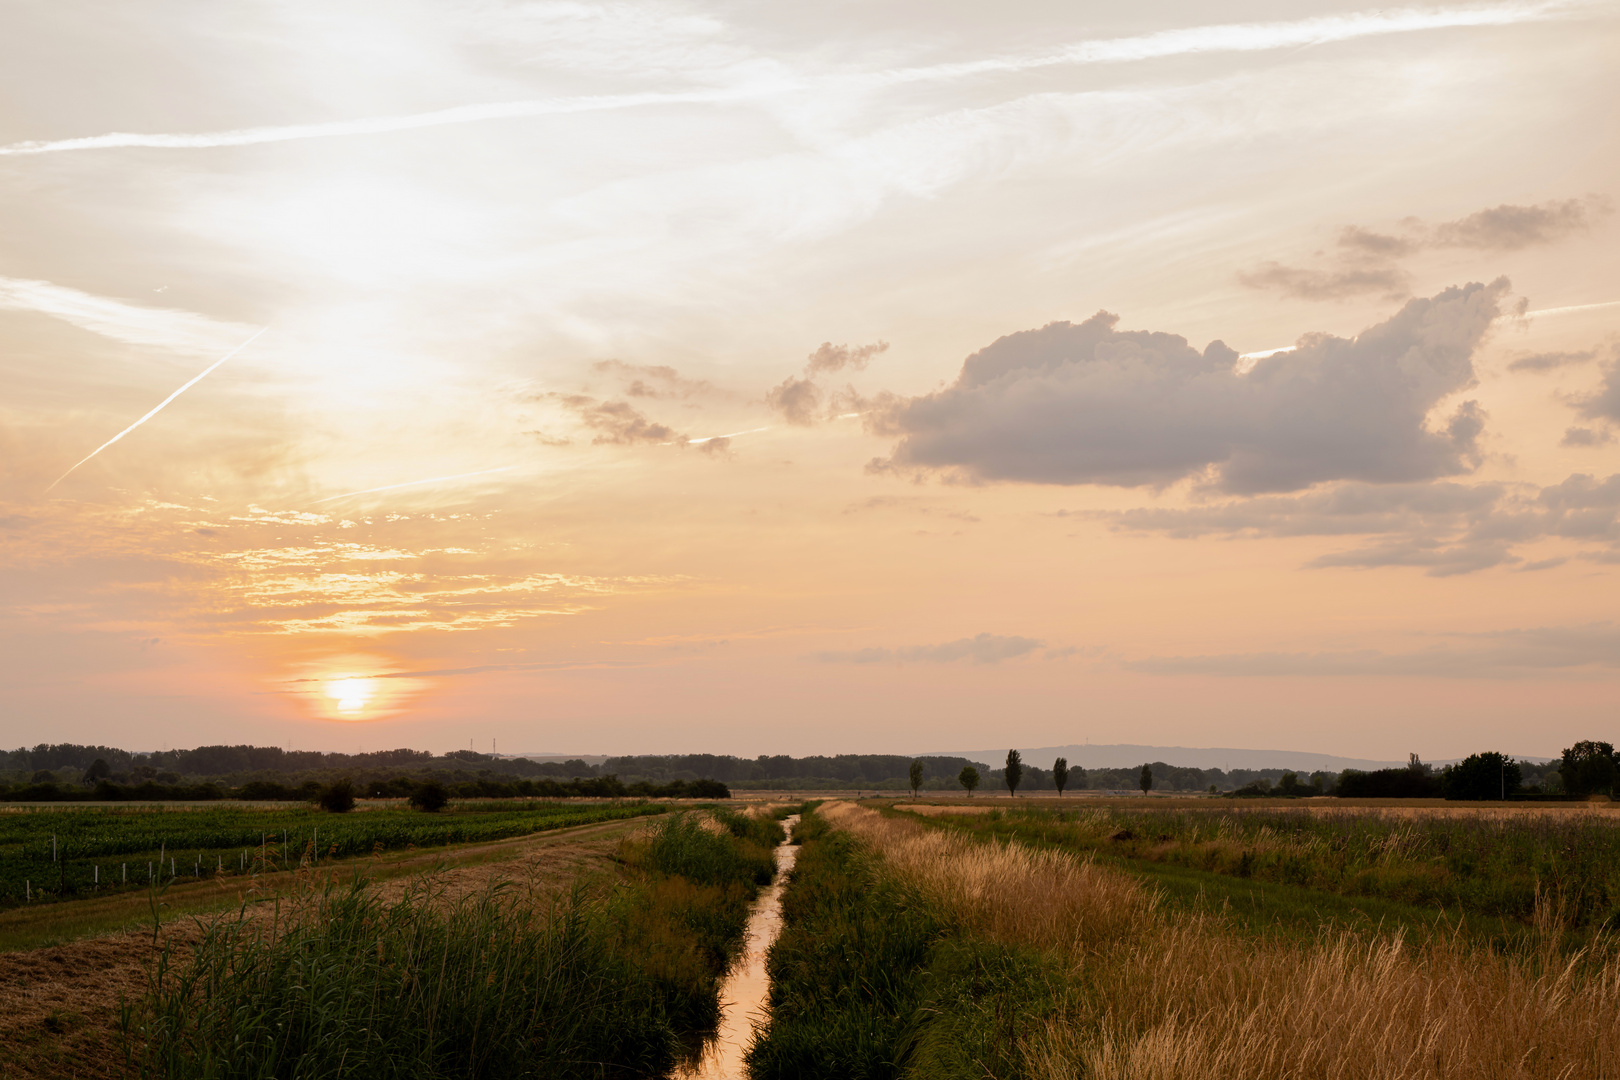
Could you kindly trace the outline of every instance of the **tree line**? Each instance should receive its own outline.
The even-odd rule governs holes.
[[[1317,772],[1304,779],[1294,771],[1282,771],[1274,785],[1269,777],[1261,776],[1226,794],[1240,798],[1335,796],[1347,798],[1438,798],[1473,801],[1505,800],[1515,798],[1583,798],[1595,795],[1620,796],[1620,755],[1609,742],[1585,740],[1565,749],[1558,761],[1543,766],[1517,761],[1497,751],[1478,752],[1437,771],[1411,753],[1407,767],[1368,771],[1348,769],[1336,774]],[[1009,750],[1002,770],[982,771],[972,763],[961,768],[954,781],[971,796],[986,780],[1015,796],[1028,779],[1042,772],[1024,763],[1019,750]],[[1046,776],[1057,793],[1097,787],[1096,776],[1058,756]],[[1162,787],[1161,778],[1185,782],[1191,774],[1204,775],[1202,770],[1173,768],[1162,763],[1145,763],[1134,771],[1135,786],[1145,794]],[[908,768],[908,784],[914,796],[928,784],[925,759],[915,759]],[[1098,770],[1108,782],[1131,770]],[[1125,784],[1108,783],[1108,790],[1121,790]],[[1221,790],[1212,782],[1207,789],[1211,794]],[[1531,773],[1537,782],[1525,783]]]

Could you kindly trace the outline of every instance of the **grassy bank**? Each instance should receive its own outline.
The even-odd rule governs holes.
[[[717,1019],[717,981],[740,944],[750,900],[771,875],[770,848],[781,827],[769,819],[721,812],[673,814],[621,847],[617,877],[586,882],[560,898],[511,881],[459,896],[423,887],[390,901],[363,882],[312,888],[267,919],[247,913],[214,923],[190,957],[164,956],[149,995],[126,1012],[123,1025],[133,1075],[165,1078],[334,1077],[592,1077],[661,1075],[684,1057]]]
[[[1620,1075],[1620,958],[1607,938],[1570,955],[1548,934],[1538,947],[1506,952],[1437,936],[1418,943],[1400,934],[1323,929],[1309,942],[1238,933],[1224,920],[1170,909],[1132,876],[1052,847],[1040,848],[833,803],[811,829],[784,904],[785,929],[772,956],[772,1022],[751,1053],[756,1077],[1030,1077],[1034,1078],[1333,1077],[1441,1080],[1494,1076],[1529,1078]]]

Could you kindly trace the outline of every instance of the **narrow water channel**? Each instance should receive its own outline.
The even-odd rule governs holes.
[[[729,971],[719,991],[722,1011],[717,1036],[706,1044],[700,1060],[674,1074],[677,1080],[746,1080],[745,1054],[755,1023],[765,1016],[769,983],[765,962],[766,954],[781,929],[781,896],[787,874],[794,864],[799,849],[785,840],[774,852],[777,874],[771,885],[755,900],[746,932],[744,952]],[[791,815],[783,823],[790,839],[799,815]]]

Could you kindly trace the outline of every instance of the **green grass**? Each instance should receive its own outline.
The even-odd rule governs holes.
[[[307,806],[172,808],[8,808],[0,814],[0,909],[142,889],[162,870],[163,876],[194,880],[255,875],[317,861],[404,850],[493,841],[545,831],[665,812],[661,804],[527,802],[501,807],[485,803],[429,815],[401,807],[332,815]]]
[[[702,827],[693,815],[677,813],[622,847],[623,877],[584,886],[555,902],[508,885],[457,898],[416,891],[388,904],[363,882],[325,885],[271,924],[244,917],[216,922],[188,962],[164,958],[147,999],[127,1009],[123,1023],[132,1075],[172,1080],[354,1077],[423,1080],[443,1078],[659,1076],[684,1058],[718,1019],[718,981],[741,941],[756,883],[757,845],[751,824],[718,832]]]
[[[1558,909],[1559,920],[1582,935],[1620,926],[1620,820],[1589,812],[1390,816],[1369,810],[1313,811],[1211,807],[1176,810],[1022,808],[930,819],[944,826],[975,834],[1080,852],[1128,869],[1162,886],[1177,902],[1192,903],[1201,889],[1204,901],[1233,911],[1242,925],[1275,924],[1305,929],[1330,917],[1351,924],[1437,925],[1442,915],[1484,936],[1512,937],[1536,918],[1538,902]]]
[[[919,1080],[976,1080],[1016,1073],[1018,1036],[1052,1008],[1061,984],[1047,968],[1048,960],[1031,951],[1011,949],[961,934],[923,900],[886,877],[874,856],[848,833],[831,831],[812,813],[803,818],[795,834],[802,846],[783,901],[783,930],[767,957],[771,980],[769,1024],[748,1050],[748,1065],[754,1080],[807,1080],[830,1077],[870,1080],[910,1077]]]

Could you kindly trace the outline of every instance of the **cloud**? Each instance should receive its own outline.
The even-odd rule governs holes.
[[[858,371],[864,369],[873,357],[889,349],[888,342],[879,341],[871,344],[852,348],[847,345],[834,346],[829,342],[824,342],[808,358],[805,372],[810,376],[828,372],[836,372],[848,367]]]
[[[766,393],[766,405],[781,413],[788,423],[799,426],[810,426],[818,421],[826,394],[815,379],[818,375],[850,369],[857,371],[863,370],[874,356],[886,351],[889,347],[887,342],[879,341],[871,344],[854,347],[823,342],[807,359],[803,378],[791,376]],[[832,393],[828,419],[846,411],[865,411],[866,400],[851,387]]]
[[[1614,441],[1614,436],[1611,431],[1572,426],[1568,428],[1560,442],[1561,447],[1593,447],[1607,444]]]
[[[637,398],[660,399],[685,399],[713,391],[713,385],[705,380],[695,380],[682,377],[675,368],[665,365],[634,365],[615,360],[594,361],[592,368],[596,373],[609,374],[624,380],[626,396]]]
[[[1508,364],[1508,371],[1517,371],[1542,372],[1588,362],[1596,358],[1597,350],[1586,350],[1575,352],[1551,352],[1525,355],[1515,359]]]
[[[649,17],[645,11],[587,9],[571,4],[531,5],[536,31],[525,44],[550,66],[583,64],[598,71],[693,79],[703,84],[691,89],[557,97],[468,104],[424,112],[309,123],[182,133],[112,133],[50,140],[33,140],[0,146],[0,156],[118,149],[199,150],[321,138],[380,134],[460,124],[665,106],[729,105],[796,95],[820,97],[843,90],[870,91],[925,82],[952,82],[1054,67],[1139,62],[1188,55],[1256,52],[1307,47],[1372,37],[1446,29],[1512,25],[1558,18],[1568,6],[1560,3],[1504,3],[1442,9],[1430,7],[1328,15],[1283,22],[1204,25],[1129,37],[1077,41],[1030,53],[865,72],[798,73],[724,45],[726,24],[703,16]],[[507,43],[522,27],[509,19],[496,18],[489,37]]]
[[[1348,226],[1342,230],[1338,242],[1340,247],[1366,255],[1382,258],[1398,258],[1414,253],[1420,246],[1412,239],[1377,233],[1358,226]]]
[[[1156,657],[1125,663],[1125,668],[1157,675],[1207,675],[1240,677],[1396,676],[1400,677],[1519,678],[1554,671],[1588,668],[1605,669],[1620,667],[1620,627],[1610,621],[1582,625],[1541,627],[1479,633],[1443,635],[1449,643],[1403,652],[1368,650],[1312,652],[1268,652]]]
[[[1430,244],[1435,247],[1457,247],[1510,251],[1558,241],[1589,227],[1593,217],[1608,212],[1609,206],[1606,200],[1595,197],[1548,202],[1533,206],[1499,205],[1435,227]]]
[[[1364,536],[1380,538],[1360,548],[1322,555],[1306,564],[1309,568],[1347,567],[1369,568],[1402,566],[1424,568],[1430,576],[1450,576],[1506,565],[1526,565],[1516,548],[1543,540],[1559,539],[1606,545],[1586,557],[1601,559],[1620,552],[1620,473],[1603,480],[1576,473],[1560,483],[1535,490],[1494,483],[1467,485],[1450,482],[1394,484],[1343,483],[1293,496],[1268,496],[1179,509],[1147,508],[1090,515],[1110,522],[1116,529],[1186,538],[1209,536],[1245,537]]]
[[[1286,266],[1275,262],[1264,262],[1257,270],[1239,273],[1241,284],[1258,289],[1272,289],[1287,297],[1311,300],[1336,299],[1378,292],[1387,298],[1398,299],[1408,294],[1409,277],[1406,272],[1391,264],[1341,266],[1326,270]]]
[[[1430,431],[1425,419],[1441,400],[1474,384],[1472,358],[1509,286],[1501,279],[1489,285],[1473,284],[1407,303],[1395,316],[1350,340],[1319,333],[1302,338],[1294,351],[1260,359],[1245,375],[1235,371],[1236,353],[1217,340],[1200,354],[1177,334],[1115,330],[1117,317],[1102,311],[1079,325],[1063,322],[1005,336],[967,359],[955,384],[935,393],[900,401],[873,419],[878,433],[901,436],[890,458],[873,462],[872,470],[941,471],[966,480],[1161,487],[1189,477],[1202,477],[1215,489],[1236,493],[1291,492],[1323,481],[1354,479],[1386,484],[1467,473],[1475,464],[1482,413],[1470,402],[1459,408],[1443,431]]]
[[[1406,296],[1409,277],[1396,261],[1427,249],[1458,248],[1507,251],[1556,242],[1589,228],[1594,219],[1610,212],[1609,200],[1595,195],[1582,199],[1556,200],[1529,206],[1504,204],[1430,227],[1415,217],[1400,222],[1401,234],[1380,232],[1354,224],[1341,230],[1336,244],[1338,253],[1319,268],[1292,266],[1273,261],[1262,262],[1256,269],[1238,273],[1239,282],[1251,288],[1274,291],[1291,299],[1332,300],[1377,293],[1391,299]]]
[[[1620,422],[1620,356],[1603,365],[1603,380],[1598,390],[1577,400],[1575,409],[1585,419]]]
[[[767,393],[766,402],[773,410],[780,412],[788,423],[801,426],[808,426],[815,423],[822,399],[820,390],[812,380],[790,377]]]
[[[570,395],[550,393],[545,398],[558,402],[574,413],[585,426],[596,433],[592,444],[630,445],[652,443],[684,442],[685,438],[668,426],[650,420],[625,401],[602,401],[583,395]]]
[[[981,633],[976,636],[939,644],[897,648],[866,648],[848,652],[830,651],[813,654],[821,662],[862,664],[919,662],[928,663],[950,663],[966,659],[981,664],[992,664],[1026,655],[1043,647],[1043,641],[1019,636],[1004,636]]]
[[[218,355],[255,331],[256,327],[224,321],[182,310],[149,307],[100,296],[44,281],[0,277],[0,309],[37,312],[58,318],[80,328],[125,343],[196,355]]]

